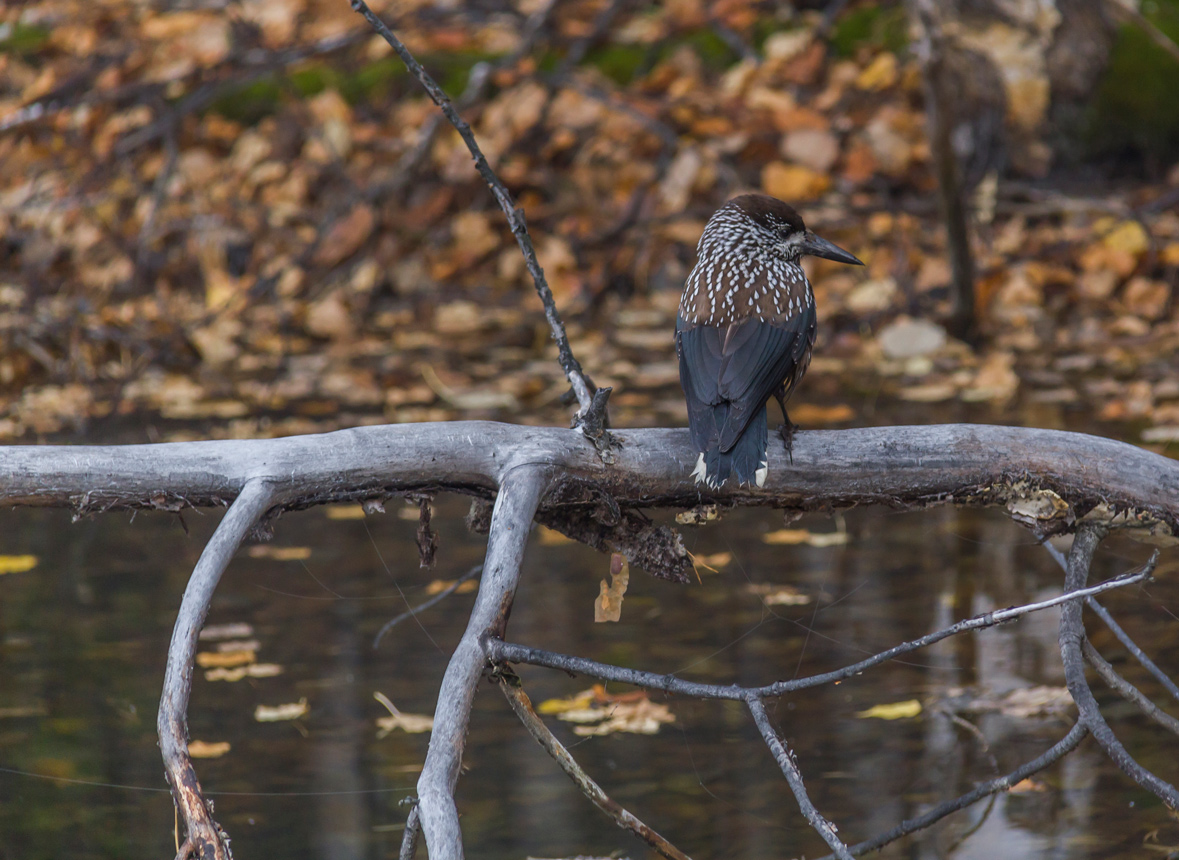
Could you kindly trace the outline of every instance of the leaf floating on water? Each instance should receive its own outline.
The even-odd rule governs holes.
[[[196,655],[196,664],[203,668],[228,668],[245,665],[254,662],[256,658],[256,652],[251,650],[234,650],[236,651],[212,652],[201,652]]]
[[[188,745],[188,753],[191,758],[201,758],[205,759],[221,757],[230,751],[232,745],[228,742],[206,742],[199,740],[193,740]]]
[[[364,507],[360,505],[333,505],[325,507],[325,514],[328,519],[333,520],[357,520],[364,519],[366,515]]]
[[[560,532],[545,526],[539,525],[536,532],[541,546],[551,546],[575,543],[573,540]]]
[[[675,717],[666,705],[650,701],[645,690],[618,695],[609,694],[600,684],[565,699],[552,699],[542,702],[537,709],[539,713],[556,715],[562,721],[578,723],[573,733],[583,736],[604,735],[620,732],[646,734],[656,734],[663,723],[675,722]]]
[[[712,573],[717,573],[731,562],[733,557],[731,552],[718,552],[716,553],[701,555],[690,555],[693,564],[696,569],[698,576],[701,569]]]
[[[298,702],[282,704],[275,706],[258,705],[255,710],[254,717],[257,722],[287,721],[297,719],[307,714],[309,710],[307,699],[303,697]]]
[[[24,555],[0,555],[0,575],[25,572],[31,570],[37,566],[38,562],[38,557],[34,555],[26,554]]]
[[[600,583],[600,593],[595,603],[595,623],[620,621],[623,598],[629,584],[629,565],[625,557],[618,553],[614,553],[611,558],[610,569],[610,581],[603,579]]]
[[[766,583],[747,584],[745,591],[758,596],[766,606],[782,605],[787,606],[806,605],[812,602],[811,596],[803,593],[791,586]]]
[[[1018,794],[1048,791],[1048,787],[1043,783],[1034,780],[1030,778],[1025,778],[1009,788],[1009,793]]]
[[[214,668],[205,672],[205,680],[210,681],[218,681],[237,682],[247,677],[256,678],[275,677],[283,672],[283,667],[275,664],[263,664],[256,663],[236,668]]]
[[[280,561],[290,561],[305,560],[311,557],[311,547],[281,547],[262,544],[249,547],[246,554],[252,558],[265,558]]]
[[[434,580],[426,586],[425,593],[430,596],[436,595],[453,586],[456,580]],[[477,590],[479,583],[477,579],[471,579],[462,583],[455,589],[455,593],[468,593]]]
[[[844,531],[814,533],[804,529],[781,529],[767,533],[762,536],[763,542],[769,545],[797,545],[806,544],[818,548],[842,545],[848,543],[848,534]]]
[[[200,640],[243,639],[253,635],[254,631],[252,625],[245,623],[229,623],[217,625],[209,625],[202,629],[199,635]]]
[[[383,738],[391,732],[398,729],[411,734],[433,731],[433,718],[429,716],[401,712],[382,692],[375,691],[372,696],[390,712],[390,716],[376,719],[379,730],[377,734],[378,739]]]
[[[872,718],[888,720],[906,719],[918,716],[923,711],[920,701],[914,699],[899,702],[877,705],[865,710],[855,713],[857,718]]]

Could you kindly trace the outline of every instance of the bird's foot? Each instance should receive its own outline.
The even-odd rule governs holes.
[[[779,426],[778,431],[784,444],[790,464],[793,465],[793,455],[792,455],[794,435],[799,426],[791,422],[787,417],[786,422]]]

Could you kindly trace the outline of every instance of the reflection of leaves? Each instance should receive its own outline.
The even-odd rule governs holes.
[[[856,713],[857,718],[872,718],[888,720],[893,720],[917,717],[922,711],[922,706],[920,702],[914,699],[894,703],[880,704]]]
[[[256,652],[252,650],[233,650],[229,651],[209,652],[201,652],[196,655],[196,664],[203,668],[229,668],[246,665],[255,661],[256,657]]]

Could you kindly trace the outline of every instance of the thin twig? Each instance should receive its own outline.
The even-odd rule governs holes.
[[[952,800],[944,802],[915,818],[907,820],[887,832],[850,847],[851,854],[858,856],[877,849],[909,834],[928,827],[950,814],[965,808],[987,796],[1006,791],[1024,779],[1043,770],[1058,761],[1078,746],[1089,732],[1082,722],[1077,722],[1061,740],[1036,758],[1002,776],[976,785],[974,789]],[[832,860],[832,854],[819,860]]]
[[[944,629],[896,646],[838,670],[757,687],[708,684],[683,680],[671,675],[659,674],[605,664],[583,658],[565,655],[492,639],[483,643],[490,660],[497,662],[526,663],[662,691],[709,699],[746,700],[752,695],[763,699],[848,679],[869,668],[963,632],[996,626],[1027,614],[1064,603],[1073,603],[1087,595],[1125,586],[1147,579],[1148,570],[1140,569],[1088,588],[1066,593],[1044,601],[995,611],[964,620]]]
[[[1086,639],[1082,645],[1084,657],[1108,685],[1120,695],[1135,704],[1146,716],[1173,733],[1179,735],[1179,721],[1156,706],[1144,693],[1117,672],[1111,664],[1103,658],[1093,645]]]
[[[427,600],[390,620],[380,629],[374,638],[372,647],[376,649],[385,635],[399,624],[434,606],[456,591],[461,585],[480,574],[483,569],[483,564],[479,564],[469,570],[445,589]]]
[[[1083,605],[1078,601],[1069,601],[1061,612],[1059,640],[1067,687],[1078,707],[1081,720],[1113,761],[1136,782],[1162,799],[1170,808],[1179,810],[1179,790],[1139,764],[1127,751],[1106,722],[1085,677],[1082,650],[1085,634],[1082,619]],[[1082,587],[1087,579],[1094,551],[1106,533],[1105,527],[1082,522],[1075,536],[1069,555],[1069,565],[1065,583],[1066,590],[1074,590]]]
[[[416,78],[458,132],[471,154],[477,170],[488,185],[504,213],[521,250],[541,301],[554,338],[557,344],[560,363],[581,407],[575,423],[579,426],[589,416],[594,403],[594,393],[590,391],[581,366],[573,354],[551,290],[548,284],[527,231],[523,210],[517,208],[509,191],[489,165],[470,127],[458,113],[445,93],[389,28],[362,0],[351,0],[351,5],[396,52],[412,75]]]
[[[852,860],[852,856],[846,844],[838,837],[835,826],[818,811],[810,800],[793,752],[788,748],[771,723],[761,697],[749,696],[745,701],[762,736],[782,771],[803,815],[829,846],[839,860]]]
[[[420,819],[419,806],[415,803],[409,813],[406,824],[399,854],[399,860],[414,860],[417,844],[417,840],[420,833]]]
[[[1113,617],[1108,610],[1091,595],[1086,597],[1086,604],[1100,619],[1130,653],[1175,699],[1179,702],[1179,687],[1134,641]],[[1041,544],[1067,574],[1068,564],[1066,556],[1045,538],[1041,538]],[[1156,549],[1146,564],[1151,575],[1157,565],[1159,553]]]
[[[612,818],[622,828],[631,832],[668,860],[691,860],[688,856],[650,827],[608,796],[601,788],[580,766],[564,746],[552,733],[536,713],[527,695],[514,679],[500,678],[500,687],[515,713],[535,740],[541,745],[590,800],[596,806]]]

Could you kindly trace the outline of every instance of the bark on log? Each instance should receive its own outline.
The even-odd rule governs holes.
[[[736,505],[761,505],[800,510],[830,510],[874,503],[903,508],[948,504],[1005,507],[1014,518],[1051,531],[1068,531],[1082,517],[1120,527],[1156,543],[1172,543],[1179,534],[1179,462],[1122,442],[1063,431],[981,425],[900,426],[797,433],[792,464],[780,445],[770,445],[768,481],[763,489],[728,485],[716,492],[694,485],[689,475],[696,455],[683,428],[617,431],[616,463],[607,467],[580,433],[568,430],[472,421],[356,428],[329,433],[268,440],[241,440],[124,446],[0,446],[0,505],[69,506],[82,515],[123,508],[172,510],[229,504],[251,478],[263,478],[275,489],[275,512],[333,502],[379,498],[413,492],[447,490],[490,498],[510,469],[527,464],[553,466],[557,488],[541,506],[541,511],[586,510],[612,503],[624,507],[690,507],[706,502]]]

